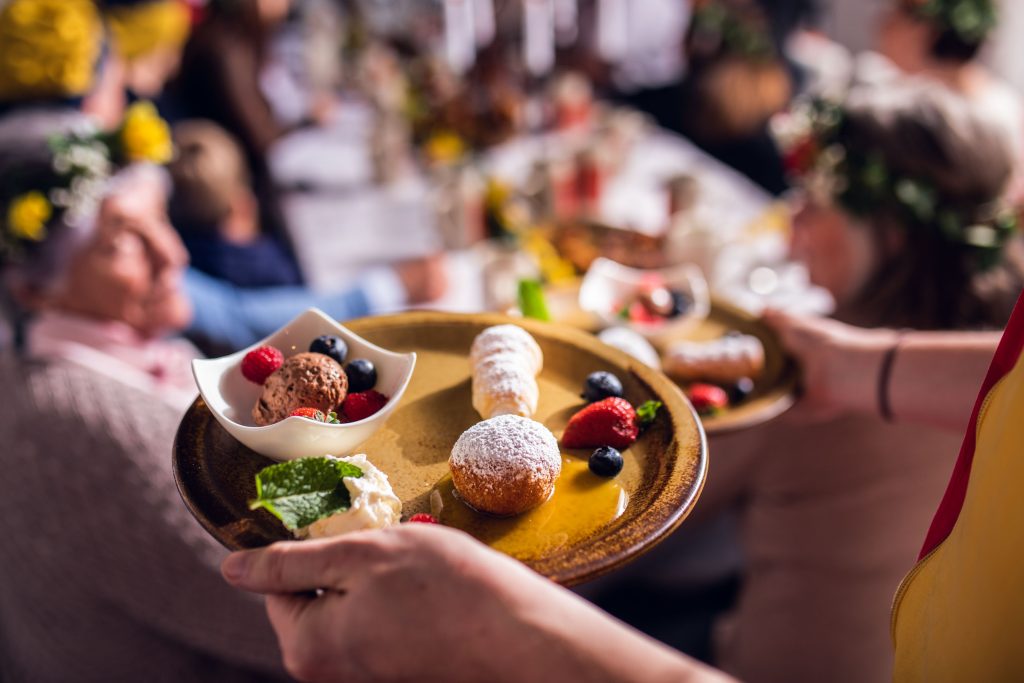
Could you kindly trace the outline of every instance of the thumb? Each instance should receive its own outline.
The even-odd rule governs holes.
[[[268,594],[296,593],[322,589],[338,589],[354,575],[362,573],[366,566],[381,557],[383,551],[369,539],[373,534],[355,534],[344,537],[316,540],[278,542],[265,548],[235,552],[228,556],[221,565],[221,572],[227,582],[239,588],[257,593]]]

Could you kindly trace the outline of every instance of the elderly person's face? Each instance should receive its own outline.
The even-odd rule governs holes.
[[[115,194],[106,198],[101,205],[96,230],[71,259],[66,279],[56,300],[57,307],[91,317],[124,322],[145,336],[156,336],[185,328],[191,318],[191,309],[181,287],[181,275],[188,261],[187,252],[167,219],[165,190],[156,178],[140,175],[133,178]]]

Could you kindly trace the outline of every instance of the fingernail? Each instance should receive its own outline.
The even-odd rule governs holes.
[[[221,570],[224,577],[231,582],[237,582],[244,578],[248,570],[249,560],[249,553],[243,552],[234,552],[227,557],[222,563]]]

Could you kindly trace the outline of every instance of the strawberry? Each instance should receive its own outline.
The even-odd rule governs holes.
[[[428,513],[419,513],[412,515],[407,522],[420,523],[439,524],[438,520],[432,515]]]
[[[373,415],[385,406],[389,400],[388,397],[374,390],[349,393],[342,404],[342,411],[347,421],[352,422],[358,421]]]
[[[292,411],[289,416],[296,416],[306,418],[311,420],[333,424],[339,424],[340,422],[337,418],[336,413],[333,411],[326,415],[319,409],[311,407],[301,407]]]
[[[727,406],[729,402],[728,396],[725,390],[715,385],[703,384],[698,383],[691,385],[687,393],[691,403],[699,415],[704,416],[714,415],[719,412]]]
[[[281,367],[284,361],[284,357],[281,351],[271,346],[263,346],[253,350],[246,354],[241,363],[241,372],[246,379],[254,383],[262,385],[271,374]]]
[[[630,402],[618,397],[610,397],[591,404],[571,417],[562,436],[562,445],[567,448],[594,448],[602,446],[611,446],[620,450],[627,448],[637,439],[639,432],[636,413]]]

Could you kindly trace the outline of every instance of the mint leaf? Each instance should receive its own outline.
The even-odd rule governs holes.
[[[298,459],[266,467],[255,475],[257,498],[249,503],[250,510],[264,508],[280,520],[288,529],[293,530],[306,526],[320,519],[348,509],[351,504],[350,495],[342,480],[346,477],[358,478],[364,475],[361,469],[349,463],[329,457],[313,457]]]
[[[649,400],[642,404],[636,409],[637,419],[637,423],[641,430],[645,429],[651,425],[655,419],[658,411],[663,405],[661,401]]]
[[[524,317],[547,321],[552,319],[547,307],[541,283],[537,280],[523,279],[518,282],[518,305]]]

